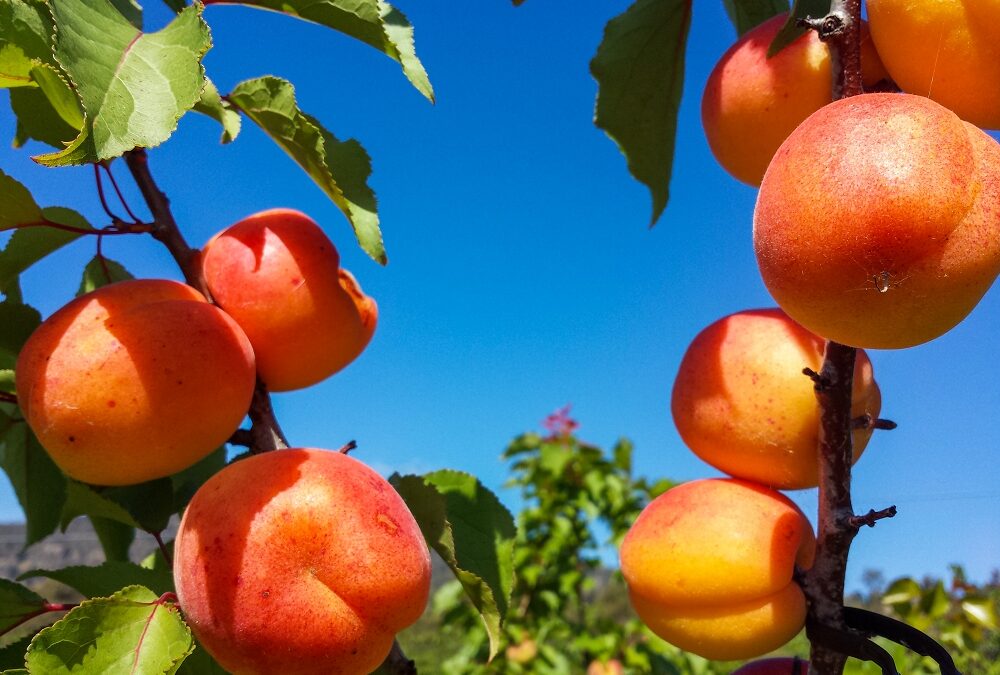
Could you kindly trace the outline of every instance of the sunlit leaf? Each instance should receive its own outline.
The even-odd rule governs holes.
[[[50,166],[87,163],[116,157],[136,147],[153,147],[166,140],[176,127],[178,119],[199,100],[204,83],[204,74],[200,60],[211,44],[208,28],[200,16],[201,6],[196,4],[184,10],[163,29],[155,33],[143,33],[125,18],[109,0],[50,0],[56,27],[56,57],[76,87],[86,115],[86,124],[78,137],[63,151],[34,157],[39,163]]]
[[[412,26],[403,14],[383,0],[206,0],[206,5],[239,4],[271,10],[283,13],[328,27],[355,38],[381,51],[401,64],[405,77],[425,96],[433,102],[434,94],[426,72],[415,52]]]
[[[685,53],[693,0],[637,0],[626,12],[609,22],[596,55],[591,63],[591,70],[598,83],[595,123],[616,143],[626,159],[631,174],[650,189],[652,197],[652,224],[657,221],[667,205],[673,164],[678,112],[683,88]]]
[[[221,139],[221,144],[228,144],[236,138],[240,131],[242,119],[239,114],[227,100],[222,99],[216,87],[212,81],[206,78],[204,89],[198,102],[194,105],[193,109],[218,121],[223,128]]]
[[[403,497],[418,523],[429,546],[437,552],[452,570],[471,601],[481,615],[490,640],[490,659],[499,649],[502,622],[506,612],[513,584],[513,543],[516,532],[512,516],[495,496],[473,476],[454,471],[440,471],[422,476],[393,476],[390,481]]]
[[[242,82],[229,94],[228,99],[260,127],[288,154],[296,161],[347,217],[362,248],[374,259],[384,265],[387,260],[380,230],[375,195],[366,183],[371,171],[369,156],[356,140],[339,141],[313,118],[301,111],[296,103],[293,86],[287,81],[273,77],[264,77]]]
[[[26,656],[28,669],[32,672],[52,674],[63,673],[172,673],[194,647],[190,631],[181,618],[176,605],[158,601],[158,594],[141,586],[130,586],[109,597],[84,601],[56,623],[40,632],[33,640]]]

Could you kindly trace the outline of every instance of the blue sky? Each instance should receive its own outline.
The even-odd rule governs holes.
[[[408,85],[395,63],[367,47],[325,29],[282,16],[239,7],[210,7],[205,14],[216,44],[204,63],[222,92],[244,79],[272,73],[296,82],[300,105],[342,138],[357,137],[371,154],[390,265],[381,269],[360,251],[343,216],[292,162],[249,122],[235,144],[220,147],[215,122],[188,114],[170,142],[150,152],[151,168],[172,202],[178,221],[193,246],[251,212],[278,206],[300,208],[322,224],[341,251],[343,263],[380,304],[380,323],[370,348],[345,371],[308,390],[274,396],[278,415],[293,444],[333,448],[356,438],[356,456],[385,473],[455,468],[475,473],[514,509],[517,496],[501,490],[506,471],[498,456],[510,439],[569,402],[585,439],[606,446],[622,435],[635,441],[638,474],[682,480],[718,475],[683,446],[669,415],[672,380],[688,342],[706,325],[736,310],[774,305],[759,278],[750,242],[755,191],[724,174],[709,153],[699,119],[700,94],[713,63],[736,37],[718,2],[697,2],[694,12],[670,206],[657,226],[649,230],[649,194],[631,179],[613,143],[591,124],[596,85],[587,70],[608,19],[626,9],[628,2],[575,3],[529,0],[522,8],[491,2],[397,2],[416,27],[417,47],[437,92],[433,107]],[[900,423],[898,431],[877,433],[856,469],[854,491],[858,511],[898,504],[900,515],[860,534],[852,550],[848,585],[858,587],[863,569],[880,568],[888,575],[945,575],[949,562],[963,563],[976,580],[1000,565],[1000,427],[995,423],[1000,395],[992,370],[1000,297],[994,288],[965,322],[938,340],[911,350],[871,353],[883,397],[883,415]],[[0,168],[28,185],[41,205],[69,205],[105,225],[89,169],[42,170],[27,159],[40,145],[25,151],[2,150]],[[26,297],[48,315],[76,290],[82,265],[93,255],[93,241],[81,241],[58,253],[26,276]],[[118,237],[105,242],[106,253],[140,276],[180,278],[163,247],[148,238]],[[0,486],[0,522],[21,516],[8,484]],[[815,512],[814,490],[791,494],[812,518]],[[161,26],[167,15],[150,0],[147,29]],[[0,114],[0,137],[13,137],[13,118],[6,106]],[[123,165],[115,168],[123,186],[130,183]],[[134,208],[142,203],[133,189],[127,191]]]

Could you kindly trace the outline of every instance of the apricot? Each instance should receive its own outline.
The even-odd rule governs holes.
[[[829,48],[810,30],[769,59],[767,51],[786,19],[786,14],[780,14],[762,23],[742,36],[721,58],[708,78],[702,100],[702,122],[711,149],[717,160],[733,177],[753,186],[759,186],[769,162],[784,139],[809,115],[832,101],[832,77]],[[868,34],[867,24],[862,24],[862,72],[864,86],[869,87],[888,77]]]
[[[234,674],[357,675],[375,670],[391,650],[395,633],[419,619],[430,590],[430,558],[424,538],[402,499],[382,477],[359,461],[339,453],[315,449],[289,449],[260,454],[230,464],[200,488],[185,511],[175,540],[174,577],[180,605],[195,636],[223,667]]]
[[[376,302],[365,295],[352,275],[341,267],[336,248],[316,223],[303,213],[288,209],[272,209],[252,215],[221,232],[208,242],[202,253],[202,267],[207,285],[214,299],[246,332],[255,351],[259,375],[271,391],[288,391],[312,385],[339,371],[360,355],[371,339],[377,322]]]
[[[689,346],[683,358],[673,387],[672,410],[674,421],[686,445],[703,460],[731,476],[752,480],[780,489],[800,489],[818,485],[818,444],[820,413],[812,381],[801,373],[805,367],[820,371],[826,341],[803,328],[778,309],[742,311],[724,318],[704,329]],[[863,351],[858,352],[854,375],[852,417],[867,414],[877,418],[881,405],[880,391],[873,378],[871,362]],[[853,432],[854,461],[858,459],[871,436],[871,429],[858,429]]]
[[[255,382],[254,356],[249,341],[236,323],[190,286],[167,280],[129,280],[106,286],[73,300],[42,323],[22,348],[16,366],[16,387],[20,406],[31,429],[57,465],[73,479],[100,485],[128,485],[166,476],[194,464],[226,441],[247,414]]]
[[[746,664],[732,673],[732,675],[808,675],[809,663],[807,659],[791,658],[770,658],[756,661]]]
[[[1000,129],[1000,3],[995,0],[868,0],[867,7],[872,36],[890,74],[901,89],[909,93],[929,97],[953,111],[961,118],[981,127]]]
[[[616,659],[611,659],[605,662],[597,660],[592,661],[587,668],[586,675],[624,675],[625,671],[622,662]]]
[[[949,331],[973,309],[1000,271],[1000,145],[983,132],[927,98],[903,94],[867,94],[833,102],[808,118],[782,145],[768,169],[758,196],[754,217],[754,247],[764,283],[788,316],[817,334],[850,346],[872,348],[901,348],[923,343]]]
[[[783,645],[803,627],[806,614],[805,596],[792,578],[795,565],[806,569],[812,565],[816,541],[807,518],[786,496],[756,483],[734,479],[705,479],[679,485],[659,496],[644,509],[627,534],[620,548],[621,569],[628,586],[631,603],[639,616],[653,632],[679,648],[716,661],[755,658]]]

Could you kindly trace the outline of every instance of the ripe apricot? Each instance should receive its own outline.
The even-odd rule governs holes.
[[[645,508],[625,537],[620,550],[621,570],[628,584],[631,603],[642,620],[656,634],[676,646],[709,659],[724,660],[755,658],[780,646],[793,637],[803,626],[807,609],[802,591],[792,579],[795,566],[810,568],[816,543],[810,524],[800,510],[783,495],[758,484],[734,479],[705,479],[682,484],[662,494]]]
[[[294,449],[269,452],[234,462],[203,484],[187,507],[175,541],[174,576],[180,605],[195,636],[224,668],[237,675],[357,675],[373,671],[389,653],[395,633],[416,621],[425,608],[430,586],[430,559],[424,538],[402,499],[384,479],[366,465],[343,454],[316,449]]]
[[[176,473],[198,461],[224,442],[240,424],[248,409],[255,381],[254,357],[249,341],[234,321],[190,286],[167,280],[128,280],[103,287],[70,302],[42,323],[25,344],[15,365],[18,401],[29,425],[57,465],[74,479],[98,485],[133,484]]]
[[[732,675],[808,675],[809,663],[807,659],[789,658],[770,658],[756,661],[746,664],[732,673]]]
[[[377,321],[376,302],[364,294],[352,275],[339,267],[339,256],[333,244],[316,223],[303,213],[288,209],[272,209],[252,215],[216,235],[206,245],[202,253],[202,266],[206,282],[214,299],[246,332],[255,351],[259,375],[273,392],[303,388],[323,380],[346,366],[362,352],[372,337]]]
[[[784,139],[808,116],[832,100],[830,49],[810,30],[769,59],[767,50],[787,18],[781,13],[745,33],[721,58],[708,78],[702,100],[702,121],[711,150],[721,165],[734,177],[753,186],[759,186],[769,162]],[[862,28],[862,70],[864,86],[871,86],[888,77],[863,23]]]
[[[981,127],[1000,129],[1000,3],[995,0],[868,0],[867,7],[872,36],[894,81],[906,92],[931,98],[955,112],[959,117]]]
[[[801,372],[805,367],[820,371],[826,341],[792,321],[779,309],[742,311],[719,320],[700,332],[685,352],[673,387],[672,410],[674,421],[684,442],[697,456],[725,473],[781,489],[813,488],[819,482],[817,453],[820,418],[813,382]],[[868,414],[876,419],[881,405],[880,391],[873,378],[870,359],[860,350],[855,364],[852,417]],[[853,455],[856,462],[873,431],[859,428],[853,432]]]
[[[808,118],[781,146],[766,174],[758,196],[754,217],[754,246],[763,281],[782,309],[794,320],[821,336],[855,347],[902,348],[926,342],[948,331],[972,310],[1000,272],[1000,144],[928,98],[902,94],[867,94],[833,102]]]

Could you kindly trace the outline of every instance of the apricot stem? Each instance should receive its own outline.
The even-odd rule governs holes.
[[[174,219],[167,196],[157,185],[150,171],[147,151],[142,147],[124,153],[125,161],[153,217],[153,223],[150,231],[153,237],[165,245],[180,267],[188,284],[197,289],[208,299],[212,300],[199,263],[199,251],[188,244]],[[269,395],[263,382],[258,378],[248,414],[252,420],[250,452],[260,452],[288,447],[288,443],[275,417]]]
[[[354,440],[352,440],[340,447],[337,451],[341,454],[347,455],[352,451],[357,448],[357,442]]]
[[[172,566],[172,560],[168,550],[162,538],[162,531],[157,532],[150,532],[149,534],[154,538],[163,557],[168,566]]]

